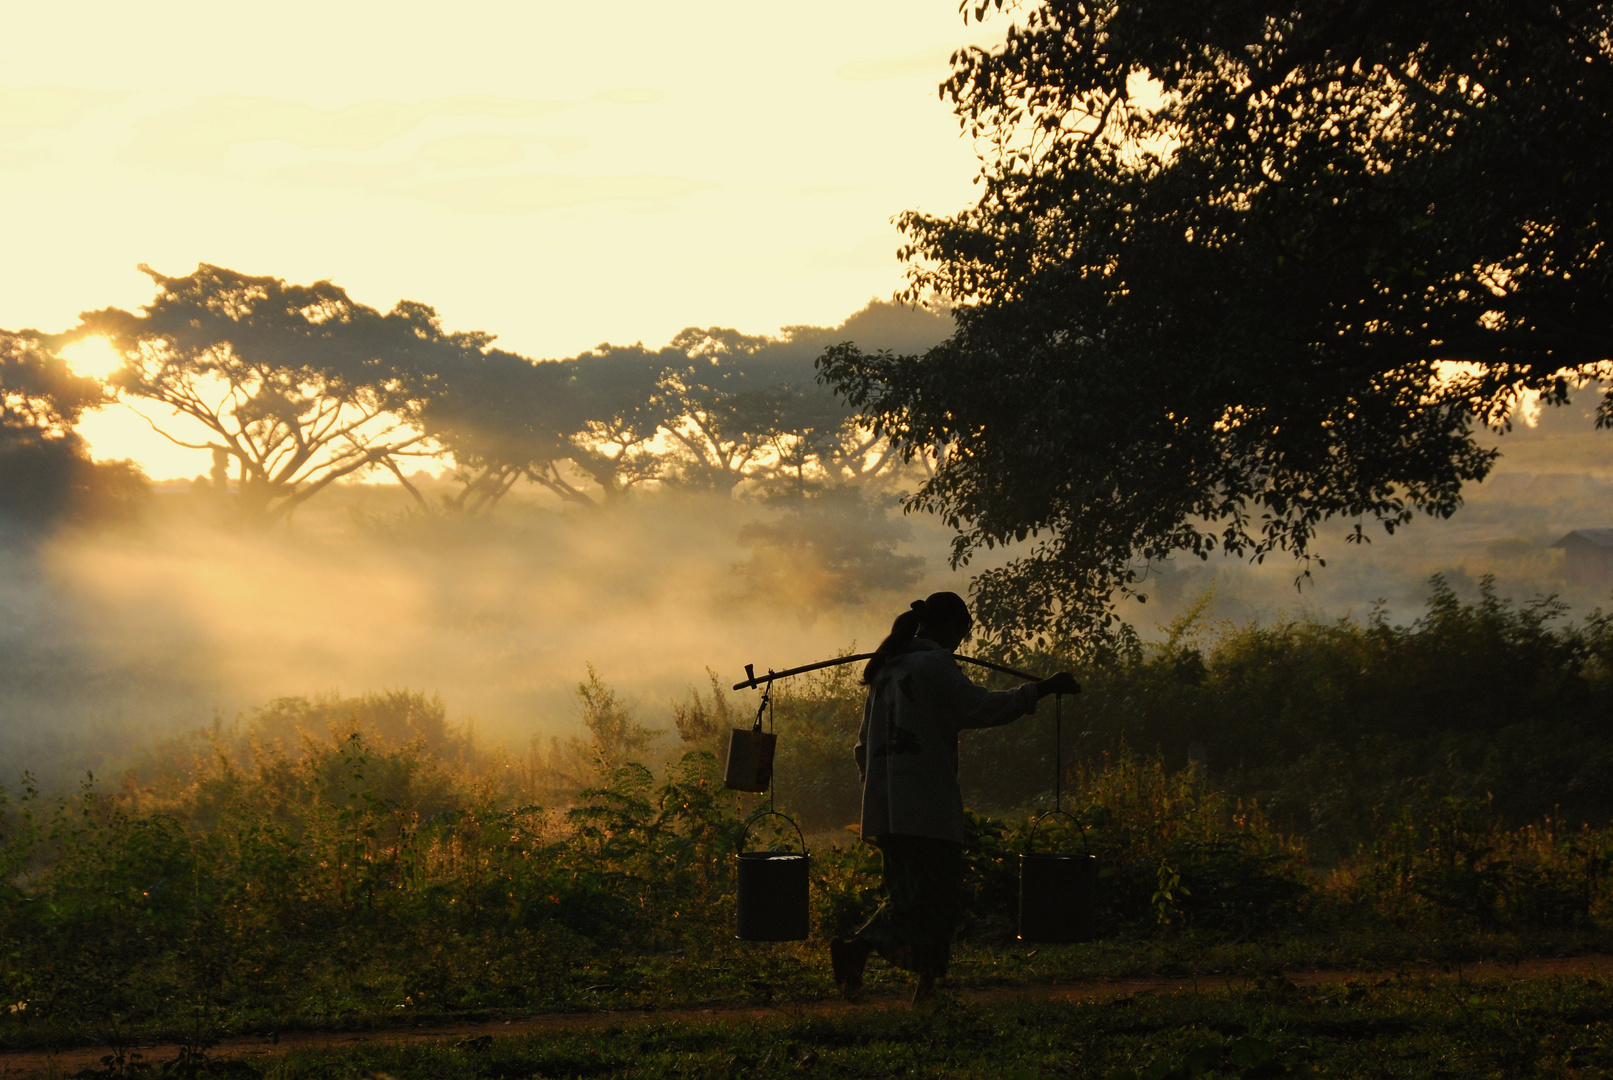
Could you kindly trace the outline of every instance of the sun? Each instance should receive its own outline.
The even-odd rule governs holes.
[[[74,373],[103,382],[124,365],[123,358],[105,337],[93,336],[81,339],[62,348],[59,353],[68,363]]]

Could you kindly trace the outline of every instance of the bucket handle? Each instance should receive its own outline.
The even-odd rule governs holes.
[[[782,818],[795,828],[801,845],[801,851],[803,855],[809,854],[804,840],[804,835],[793,818],[781,812],[770,810],[760,810],[747,819],[742,829],[739,846],[739,850],[743,851],[751,828],[761,819],[767,817],[775,817]]]
[[[1087,838],[1087,827],[1074,815],[1061,809],[1055,809],[1036,816],[1032,822],[1032,826],[1027,841],[1027,854],[1034,852],[1035,835],[1041,824],[1048,816],[1061,815],[1068,818],[1078,826],[1083,844],[1083,850],[1086,855],[1091,856],[1090,845]]]

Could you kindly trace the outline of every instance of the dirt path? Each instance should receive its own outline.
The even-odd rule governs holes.
[[[840,1015],[857,1008],[905,1008],[905,998],[894,994],[872,995],[857,1007],[837,1000],[782,1007],[730,1006],[536,1015],[521,1019],[429,1025],[388,1030],[349,1032],[298,1032],[272,1036],[247,1036],[222,1040],[208,1052],[214,1059],[259,1061],[297,1049],[340,1047],[364,1044],[452,1040],[677,1023],[743,1022],[785,1016],[806,1018]],[[1009,987],[960,990],[956,996],[965,1002],[998,1003],[1026,1000],[1073,1001],[1129,998],[1145,994],[1193,993],[1249,984],[1245,979],[1214,975],[1194,977],[1149,977],[1038,983]],[[1613,955],[1525,960],[1515,965],[1485,962],[1461,966],[1461,975],[1472,980],[1526,980],[1556,976],[1613,976]],[[0,1051],[0,1076],[16,1077],[48,1073],[68,1074],[99,1063],[107,1048],[71,1048],[55,1050]],[[1437,969],[1409,967],[1398,972],[1366,973],[1342,970],[1288,971],[1282,976],[1295,988],[1359,981],[1378,982],[1404,974],[1442,974]],[[175,1043],[140,1047],[144,1062],[159,1062],[175,1058],[180,1048]]]

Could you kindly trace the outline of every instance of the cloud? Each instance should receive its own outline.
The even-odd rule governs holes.
[[[534,173],[463,178],[420,185],[407,189],[410,193],[462,211],[509,214],[529,214],[555,208],[602,202],[662,203],[717,186],[708,182],[667,175],[589,176]]]
[[[868,81],[921,76],[929,76],[939,79],[948,74],[951,54],[955,51],[954,46],[941,46],[900,57],[880,58],[856,62],[837,69],[835,73],[837,77],[850,81]]]
[[[526,158],[529,146],[543,146],[556,154],[566,154],[582,149],[587,145],[587,139],[575,136],[546,136],[473,133],[434,139],[419,147],[416,156],[434,166],[449,169],[494,169],[514,164]]]
[[[93,108],[123,99],[129,95],[119,93],[60,87],[36,87],[30,88],[0,87],[0,146],[19,143],[37,132],[68,127],[78,122]]]
[[[129,155],[138,162],[193,167],[218,164],[234,146],[273,141],[313,151],[363,151],[378,148],[434,117],[528,118],[548,114],[565,106],[561,101],[504,98],[482,95],[461,95],[412,103],[389,100],[370,100],[330,110],[274,97],[208,96],[179,108],[158,113],[141,121]]]
[[[589,100],[622,105],[650,104],[660,102],[665,96],[660,90],[640,87],[627,87],[604,90],[593,95]]]

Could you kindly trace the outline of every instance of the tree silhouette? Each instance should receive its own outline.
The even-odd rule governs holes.
[[[747,366],[748,359],[769,340],[718,327],[704,329],[690,327],[677,334],[665,352],[679,354],[679,359],[664,369],[658,385],[669,421],[664,425],[674,445],[672,478],[680,485],[729,492],[769,464],[767,451],[778,436],[786,391],[781,386],[762,383]]]
[[[667,412],[667,403],[657,387],[666,361],[660,353],[651,353],[640,345],[619,348],[603,345],[565,362],[581,415],[587,418],[581,431],[572,436],[572,464],[599,485],[605,501],[616,501],[637,485],[660,478],[664,463],[651,444],[671,418]]]
[[[137,315],[114,307],[84,314],[77,335],[103,334],[126,360],[112,381],[125,395],[165,405],[199,423],[209,433],[199,441],[147,421],[176,445],[219,451],[231,458],[237,470],[237,505],[245,521],[263,523],[279,520],[332,482],[382,466],[400,474],[399,459],[432,453],[412,415],[419,407],[420,374],[449,358],[477,352],[490,340],[484,335],[444,333],[431,308],[404,301],[386,315],[356,302],[329,281],[302,286],[204,264],[186,278],[166,277],[142,265],[157,287],[157,297]]]
[[[420,404],[415,415],[434,444],[453,455],[460,492],[445,501],[448,508],[475,516],[487,512],[523,478],[544,486],[566,500],[586,503],[593,501],[568,480],[567,459],[574,454],[573,440],[587,424],[566,365],[534,361],[499,349],[464,349],[421,373]]]
[[[65,514],[103,514],[125,509],[144,492],[144,478],[130,462],[98,463],[91,460],[87,447],[74,428],[84,410],[108,402],[108,394],[96,380],[78,375],[54,351],[49,338],[31,331],[16,333],[0,330],[0,515],[13,522],[35,524],[51,521]]]
[[[976,579],[977,613],[1002,636],[1082,633],[1108,625],[1114,593],[1134,592],[1149,563],[1182,552],[1311,557],[1322,524],[1344,518],[1346,540],[1458,508],[1463,483],[1484,477],[1494,459],[1473,437],[1483,423],[1504,427],[1521,392],[1540,392],[1557,404],[1608,359],[1613,332],[1607,177],[1613,174],[1613,43],[1607,4],[1432,0],[1414,5],[1325,0],[1048,1],[1027,10],[999,49],[961,51],[942,90],[983,153],[980,201],[953,217],[905,214],[912,291],[955,306],[957,333],[921,357],[837,346],[823,358],[822,375],[909,457],[945,444],[936,474],[914,498],[960,530],[953,556],[961,563],[983,548],[1035,538],[1029,553]],[[965,5],[976,20],[1002,3]]]
[[[687,327],[662,349],[605,344],[563,360],[538,362],[487,347],[490,338],[477,337],[477,348],[439,358],[418,372],[419,423],[437,445],[454,455],[462,487],[446,504],[468,513],[484,513],[523,479],[545,487],[565,501],[586,504],[615,501],[645,483],[771,495],[815,493],[828,487],[860,484],[889,476],[898,460],[886,442],[851,417],[846,407],[814,382],[812,362],[824,346],[854,331],[878,341],[920,345],[940,339],[949,323],[945,315],[875,300],[838,328],[789,326],[777,337],[746,335],[724,328]]]

